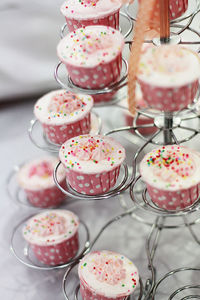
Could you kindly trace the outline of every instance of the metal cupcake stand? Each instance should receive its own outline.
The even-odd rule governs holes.
[[[149,145],[179,144],[189,141],[200,133],[199,120],[199,112],[200,91],[198,91],[193,104],[186,109],[175,113],[155,112],[148,108],[138,110],[132,126],[125,126],[108,131],[105,135],[134,131],[138,138],[144,141],[143,145],[137,150],[132,160],[131,172],[126,162],[121,169],[120,180],[112,190],[104,194],[94,196],[84,195],[77,192],[67,183],[67,189],[63,189],[59,184],[57,178],[57,171],[61,163],[60,161],[54,171],[54,179],[57,186],[66,196],[83,201],[95,200],[103,200],[127,193],[126,197],[120,197],[120,204],[124,208],[124,212],[111,219],[101,228],[95,238],[91,241],[88,227],[82,220],[79,235],[81,239],[79,252],[76,257],[66,264],[57,266],[48,266],[38,263],[26,242],[21,237],[22,226],[31,216],[21,221],[13,230],[11,241],[11,249],[16,258],[26,266],[34,269],[45,270],[66,269],[63,279],[62,287],[64,296],[67,300],[71,300],[68,295],[67,286],[71,279],[75,282],[73,294],[75,300],[80,299],[79,286],[77,276],[71,278],[73,272],[82,257],[90,251],[105,230],[112,224],[126,217],[130,217],[140,222],[142,226],[149,226],[150,230],[145,246],[148,264],[149,277],[145,280],[140,279],[139,287],[131,298],[140,300],[167,299],[200,299],[200,267],[182,267],[172,270],[158,278],[158,268],[155,261],[155,256],[159,248],[159,241],[164,231],[180,228],[188,230],[194,242],[200,245],[200,239],[193,228],[200,223],[200,217],[197,212],[200,208],[199,201],[195,202],[192,206],[174,211],[170,211],[156,206],[149,196],[146,187],[137,171],[137,164],[143,150]],[[160,39],[147,40],[144,42],[156,45],[167,43],[190,45],[198,52],[200,52],[200,32],[193,28],[192,24],[200,10],[200,0],[189,0],[189,8],[183,16],[170,22],[170,32],[164,32],[164,38]],[[60,78],[61,61],[56,67],[54,73],[56,81],[65,89],[86,94],[105,94],[111,92],[118,91],[111,102],[98,104],[97,106],[108,106],[117,108],[122,111],[128,110],[118,102],[126,97],[128,63],[124,57],[121,77],[117,83],[103,89],[92,90],[80,88],[73,83],[68,75]],[[37,147],[46,151],[57,153],[59,149],[59,145],[54,144],[48,140],[37,121],[32,119],[28,132],[31,140]],[[125,31],[120,28],[126,39],[128,50],[132,42],[127,39],[132,32],[137,12],[137,0],[132,4],[126,5],[124,11],[119,14],[129,28]],[[29,205],[19,188],[13,183],[15,175],[19,167],[17,166],[10,174],[7,182],[7,186],[10,197],[19,203],[25,205]],[[149,137],[143,135],[139,129],[156,127],[156,132]],[[95,112],[94,118],[97,125],[95,133],[99,133],[101,129],[101,120]],[[154,124],[137,125],[139,119],[144,116]],[[34,135],[37,130],[42,134],[40,142]],[[61,30],[61,39],[64,35],[67,25],[65,23]],[[16,243],[20,241],[22,246],[21,250],[17,250]],[[182,281],[190,277],[194,278],[194,282]],[[174,277],[180,286],[173,286]],[[163,294],[162,298],[157,296],[160,289]],[[171,293],[164,292],[169,285]],[[164,2],[169,4],[169,0],[159,0]],[[194,215],[194,218],[189,217]]]

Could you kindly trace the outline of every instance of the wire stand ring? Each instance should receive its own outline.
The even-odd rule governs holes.
[[[75,267],[77,267],[78,262],[76,262],[76,263],[70,266],[65,273],[63,279],[62,284],[62,288],[64,296],[66,300],[70,300],[70,298],[67,293],[67,286],[68,278]],[[81,299],[79,294],[80,292],[80,285],[78,282],[75,286],[73,298],[74,300],[78,300]],[[141,278],[139,278],[139,294],[137,298],[134,297],[134,299],[141,300],[143,295],[143,284]],[[132,299],[132,296],[134,296],[135,292],[134,290],[134,294],[129,296],[129,297],[125,299]],[[76,278],[76,281],[78,281],[78,278]]]
[[[142,211],[141,208],[142,206],[142,209],[145,205],[145,202],[143,205],[142,203],[140,208],[137,206],[135,210],[130,214],[130,217],[148,226],[152,226],[155,222],[155,219],[151,221],[148,221],[149,214],[147,211],[147,215],[143,216],[145,217],[139,215],[137,211],[138,210]],[[188,227],[189,230],[191,230],[190,226],[194,226],[195,225],[200,224],[200,217],[199,217],[193,221],[189,221],[185,220],[179,224],[174,225],[170,225],[165,223],[163,225],[163,229],[175,229],[179,228]],[[120,198],[120,201],[119,201],[122,208],[126,211],[130,208],[126,202],[123,198]],[[153,214],[152,216],[154,216]]]
[[[126,126],[114,129],[106,133],[106,135],[124,131],[134,130],[135,134],[140,138],[146,142],[156,145],[163,145],[164,142],[157,139],[161,133],[165,139],[165,134],[170,132],[171,137],[173,138],[174,142],[180,144],[186,142],[190,140],[198,134],[200,133],[200,129],[193,125],[184,125],[183,122],[188,121],[188,122],[194,120],[199,121],[200,117],[196,113],[195,111],[188,109],[176,113],[170,118],[171,123],[171,127],[167,127],[166,120],[166,116],[162,112],[154,114],[150,111],[146,110],[138,110],[136,115],[133,121],[133,126]],[[140,130],[151,129],[152,127],[152,130],[157,128],[157,131],[150,137],[140,132]],[[185,134],[188,133],[188,136],[178,140],[174,132],[176,130],[181,130],[181,132]],[[144,117],[149,118],[149,124],[143,124],[139,125],[140,117]],[[195,103],[195,107],[198,105]],[[154,118],[154,124],[152,122]],[[191,113],[191,115],[187,114]],[[197,109],[193,108],[191,109]]]
[[[71,79],[69,75],[66,76],[66,82],[63,82],[59,77],[58,73],[60,66],[64,64],[61,62],[59,62],[55,69],[54,74],[55,80],[59,83],[62,88],[69,90],[76,93],[94,95],[98,95],[111,93],[122,89],[126,84],[127,77],[128,71],[128,62],[123,57],[122,60],[125,70],[122,70],[121,74],[121,78],[115,83],[110,85],[107,87],[99,89],[88,89],[82,88],[74,84]],[[114,103],[120,100],[118,95],[118,97],[113,96],[112,100],[105,102],[101,102],[94,105],[96,106],[100,106],[112,103]],[[124,97],[126,93],[121,93],[123,94],[119,97]]]
[[[53,153],[58,153],[60,149],[61,145],[57,144],[54,143],[50,141],[43,130],[41,123],[36,119],[30,121],[30,126],[28,130],[29,137],[32,142],[37,148]],[[100,134],[102,127],[102,123],[101,119],[97,113],[92,111],[91,114],[91,127],[90,134],[91,134],[95,135]],[[36,130],[40,130],[41,134],[41,144],[37,141],[35,135],[34,137],[34,132],[38,131]]]
[[[197,294],[192,291],[192,294],[188,295],[184,296],[182,295],[180,299],[184,300],[191,299],[200,299],[200,284],[188,284],[176,289],[169,297],[168,300],[176,299],[174,298],[181,293],[186,291],[187,293],[188,294],[188,291],[193,290],[197,290],[198,294]],[[152,300],[155,300],[156,298],[156,293],[158,288],[161,284],[163,282],[167,279],[176,274],[180,274],[179,273],[188,271],[195,272],[200,272],[200,268],[183,267],[183,268],[176,269],[169,272],[165,275],[158,281],[154,287],[152,295]],[[200,274],[200,273],[198,273],[197,278],[199,278]]]
[[[123,35],[125,39],[127,37],[128,37],[131,32],[132,32],[133,28],[133,23],[132,21],[128,15],[122,12],[119,13],[120,17],[125,18],[126,21],[128,21],[129,27],[129,29],[124,33],[122,32],[122,28],[120,27],[119,26],[119,30]],[[65,31],[67,28],[67,23],[65,23],[62,27],[60,31],[60,37],[61,39],[65,37]]]
[[[30,218],[34,216],[35,215],[30,215],[32,216],[27,217],[24,219],[14,227],[11,237],[10,242],[10,249],[11,251],[17,259],[19,261],[26,266],[32,268],[32,269],[43,270],[52,270],[65,268],[70,266],[80,259],[88,248],[90,244],[90,237],[89,230],[87,226],[84,222],[80,220],[79,237],[80,238],[82,238],[84,234],[85,236],[85,240],[81,242],[83,242],[82,249],[79,249],[79,253],[72,259],[67,263],[61,265],[51,266],[45,266],[44,264],[38,265],[38,261],[34,256],[34,255],[31,250],[29,244],[23,239],[22,234],[22,227],[26,221]],[[18,247],[20,247],[20,250],[16,250],[17,247],[16,242],[16,238],[18,241]]]
[[[139,175],[131,185],[130,190],[130,194],[131,198],[136,205],[154,214],[158,214],[160,216],[165,216],[169,217],[174,216],[181,216],[186,214],[191,213],[195,211],[200,209],[200,204],[199,199],[197,200],[191,205],[187,207],[183,208],[181,208],[175,211],[173,210],[169,210],[162,208],[159,207],[155,204],[154,204],[149,196],[146,188],[144,188],[142,193],[140,198],[137,192],[136,194],[134,191],[134,189],[138,181],[141,180],[141,176]]]
[[[121,182],[117,187],[110,191],[106,193],[97,195],[88,195],[79,193],[72,188],[67,181],[67,190],[64,189],[59,183],[57,179],[57,171],[59,167],[61,164],[61,162],[59,162],[55,168],[54,171],[53,176],[56,186],[66,195],[70,197],[72,197],[76,199],[79,198],[85,200],[102,200],[107,199],[111,197],[115,196],[119,194],[128,187],[125,184],[128,178],[128,169],[127,164],[123,163],[122,166],[123,166],[124,176]]]

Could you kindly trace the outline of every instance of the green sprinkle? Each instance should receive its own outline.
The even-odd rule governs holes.
[[[88,263],[84,263],[83,266],[85,267],[87,264]]]

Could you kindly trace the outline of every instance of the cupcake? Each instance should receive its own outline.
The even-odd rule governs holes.
[[[186,11],[188,7],[188,0],[169,0],[169,14],[170,20],[172,20],[177,18],[183,15]],[[156,6],[154,13],[159,9],[159,6]],[[159,0],[154,0],[158,3],[159,3]],[[139,0],[139,4],[141,1],[143,0]]]
[[[140,172],[143,180],[147,186],[147,190],[152,200],[158,207],[170,210],[182,209],[191,205],[199,199],[200,183],[200,156],[198,152],[188,149],[188,148],[176,145],[167,145],[151,151],[150,153],[146,154],[140,164]]]
[[[97,135],[98,136],[84,135],[82,136],[78,136],[67,141],[62,145],[59,153],[60,159],[66,170],[66,176],[67,180],[73,189],[82,194],[93,195],[104,193],[110,190],[115,184],[119,175],[121,165],[125,158],[125,150],[121,144],[109,137]]]
[[[102,300],[122,300],[126,299],[130,295],[131,295],[138,285],[139,279],[138,271],[134,264],[130,260],[124,256],[118,253],[110,251],[102,250],[104,251],[96,251],[88,254],[79,262],[78,272],[80,280],[80,289],[81,295],[83,300],[95,300],[93,299]]]
[[[189,49],[176,45],[163,45],[158,47],[152,46],[145,48],[140,60],[138,76],[138,81],[140,84],[144,99],[149,106],[156,109],[172,112],[180,110],[186,107],[193,102],[195,96],[199,86],[200,70],[200,59],[196,52],[194,52]]]
[[[73,31],[81,27],[93,25],[100,25],[109,26],[118,29],[119,27],[119,11],[122,4],[120,0],[84,0],[80,1],[76,0],[66,0],[61,7],[61,13],[64,15],[69,31]]]
[[[33,206],[45,208],[49,207],[53,207],[57,206],[61,204],[65,197],[64,195],[56,186],[53,179],[53,172],[54,168],[58,162],[57,158],[49,156],[48,157],[36,159],[25,164],[22,167],[19,171],[17,177],[19,186],[24,190],[28,200]],[[60,184],[63,188],[66,187],[66,177],[64,167],[60,167],[58,173],[58,180]]]
[[[79,246],[78,235],[79,219],[75,214],[70,211],[66,210],[54,210],[40,213],[29,219],[23,229],[23,236],[30,246],[34,253],[34,254],[39,261],[47,265],[58,265],[66,263],[76,255]]]
[[[88,89],[102,89],[112,84],[116,83],[120,76],[122,65],[122,52],[124,45],[124,39],[120,32],[110,27],[102,26],[90,26],[78,29],[72,33],[70,33],[59,42],[57,49],[57,53],[59,58],[66,66],[69,75],[74,84],[80,87]],[[111,93],[105,97],[104,95],[94,95],[94,101],[96,102],[109,101],[113,94]]]
[[[93,106],[93,99],[91,96],[79,94],[75,94],[64,90],[57,90],[49,93],[45,95],[36,102],[34,109],[34,113],[36,117],[42,125],[45,133],[50,141],[57,144],[63,144],[66,140],[78,135],[79,134],[84,134],[89,133],[91,128],[90,113]]]

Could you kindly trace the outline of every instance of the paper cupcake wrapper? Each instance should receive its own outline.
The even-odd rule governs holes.
[[[58,244],[46,246],[42,246],[34,244],[31,244],[31,249],[33,250],[34,254],[40,262],[44,263],[44,264],[53,266],[56,265],[60,265],[68,262],[71,258],[75,257],[79,247],[78,235],[78,231],[69,239],[67,239],[62,242]]]
[[[100,89],[104,88],[117,81],[120,76],[122,65],[122,57],[121,52],[116,58],[104,64],[100,64],[97,66],[89,68],[89,67],[85,68],[81,66],[76,66],[66,63],[66,67],[71,78],[74,84],[83,88],[92,89]]]
[[[170,19],[172,19],[172,20],[177,18],[184,14],[188,7],[188,0],[170,0],[170,8],[169,6]]]
[[[120,165],[112,170],[107,172],[103,172],[98,174],[85,174],[69,169],[67,169],[67,171],[66,176],[67,180],[73,189],[80,193],[90,195],[95,195],[105,193],[111,189],[115,184],[119,175],[120,169]]]
[[[150,196],[152,200],[158,207],[169,210],[176,210],[185,208],[192,205],[198,198],[200,194],[200,184],[195,185],[190,188],[176,191],[171,191],[161,190],[151,186],[151,185],[147,184],[147,189]]]
[[[80,291],[82,299],[83,300],[115,300],[124,300],[129,296],[123,295],[125,296],[117,296],[113,298],[111,297],[106,297],[97,293],[96,293],[89,288],[88,284],[84,282],[84,281],[80,279]]]
[[[150,125],[154,124],[154,120],[146,117],[144,116],[145,117],[141,116],[143,117],[138,118],[136,125]],[[139,128],[138,131],[143,135],[150,135],[156,132],[157,130],[158,129],[154,126],[155,127],[143,128]],[[134,119],[130,114],[126,113],[125,114],[125,121],[128,126],[133,126],[133,123]],[[134,130],[131,130],[132,133],[134,133]]]
[[[102,18],[96,19],[87,19],[85,20],[66,18],[65,17],[67,25],[70,32],[73,31],[74,31],[79,28],[94,25],[102,25],[111,27],[118,30],[119,28],[119,11],[117,11],[107,16]]]
[[[40,190],[30,190],[26,189],[24,190],[28,199],[28,200],[33,206],[38,207],[44,208],[55,207],[61,204],[63,201],[65,197],[65,196],[56,186],[52,186],[52,187]],[[59,183],[64,188],[66,188],[66,181],[65,179]]]
[[[140,85],[143,95],[145,102],[151,107],[160,110],[169,111],[171,112],[180,110],[187,107],[187,106],[193,102],[199,86],[198,80],[195,81],[189,84],[179,87],[167,88],[169,87],[161,87],[153,86],[144,82],[141,80],[139,80]]]
[[[67,140],[76,136],[89,133],[91,128],[91,122],[90,113],[88,113],[83,119],[79,120],[76,122],[70,124],[56,125],[51,125],[43,123],[42,124],[44,131],[46,134],[49,140],[57,144],[62,144]]]
[[[170,0],[169,3],[169,16],[171,20],[175,19],[179,17],[184,14],[188,7],[188,0]],[[156,10],[160,9],[159,8],[159,6],[156,6]],[[157,2],[160,0],[154,0]],[[141,0],[138,1],[141,2]]]

